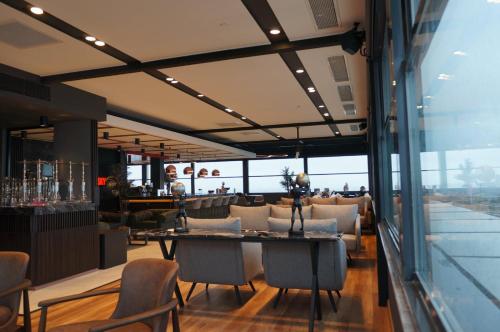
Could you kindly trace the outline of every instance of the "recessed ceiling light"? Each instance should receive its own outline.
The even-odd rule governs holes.
[[[314,87],[309,87],[308,90],[310,93],[314,93],[316,91]]]
[[[335,134],[338,135],[341,133],[338,131],[336,131]]]
[[[296,72],[297,73],[299,74],[304,73],[304,69],[297,69]]]
[[[43,9],[42,9],[38,7],[31,7],[30,10],[33,14],[40,15],[44,13]]]
[[[201,98],[205,96],[203,94],[199,94],[198,93],[197,97]]]
[[[277,35],[281,33],[282,32],[278,29],[271,29],[270,32],[270,34],[275,35]]]
[[[322,114],[325,116],[326,117],[330,116],[329,115],[329,113],[326,112]]]
[[[96,42],[95,40],[95,45],[99,46],[102,47],[100,46],[105,46],[105,42],[98,40]]]
[[[85,39],[86,40],[90,42],[92,42],[96,41],[96,38],[92,36],[86,36]]]
[[[281,136],[279,135],[275,136],[278,138],[281,138]]]
[[[225,108],[226,111],[230,113],[234,111],[229,108]]]
[[[322,105],[317,106],[320,108],[324,108],[326,106]]]
[[[176,80],[172,80],[171,82],[172,84],[176,84],[179,82]]]
[[[245,120],[248,119],[244,116],[241,117],[242,120]]]
[[[171,77],[167,77],[166,80],[168,81],[172,81],[175,79]]]

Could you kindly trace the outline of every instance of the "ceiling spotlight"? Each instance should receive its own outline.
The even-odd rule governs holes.
[[[242,120],[245,120],[248,119],[244,116],[241,117]]]
[[[85,39],[86,40],[90,42],[92,42],[96,41],[96,37],[90,36],[86,36]]]
[[[314,87],[308,87],[308,91],[311,93],[314,93],[316,91]]]
[[[140,145],[140,138],[136,138],[135,137],[134,142],[136,145]]]
[[[172,80],[171,82],[172,84],[176,84],[179,82],[176,80]]]
[[[296,73],[300,74],[304,73],[304,69],[298,69],[297,68]]]
[[[341,133],[338,131],[336,131],[335,134],[338,135]]]
[[[229,112],[227,113],[231,113],[234,111],[229,108],[225,108],[225,111]]]
[[[144,154],[145,153],[145,149],[143,147],[141,150],[141,154]]]
[[[103,139],[104,139],[108,140],[109,138],[109,132],[103,132]]]
[[[117,150],[119,153],[122,149],[122,146],[120,145],[117,146]]]
[[[168,81],[172,81],[175,79],[171,77],[167,77],[166,80]]]
[[[282,32],[278,29],[271,29],[270,32],[270,34],[275,35],[277,35],[281,33]]]
[[[198,93],[197,97],[201,98],[205,96],[203,94],[199,94]]]
[[[326,106],[322,105],[317,106],[320,108],[324,108]]]
[[[26,139],[27,137],[27,131],[25,130],[23,130],[20,132],[21,136],[22,139]]]
[[[38,7],[31,7],[30,10],[33,14],[38,15],[40,15],[44,13],[43,9],[42,9]]]
[[[275,136],[278,138],[281,138],[281,136],[279,135]]]
[[[99,47],[105,46],[105,42],[98,40],[93,43],[97,46],[101,46]]]
[[[367,128],[367,123],[365,122],[363,122],[359,124],[359,130],[363,130]]]
[[[40,127],[48,127],[48,117],[46,116],[40,116]]]
[[[329,113],[326,112],[322,114],[325,116],[326,117],[330,116],[329,115]]]
[[[160,156],[163,157],[165,156],[163,155],[165,155],[163,151],[161,153],[160,151]]]
[[[165,144],[164,143],[160,143],[160,149],[164,149],[165,148]]]
[[[181,157],[181,155],[179,153],[176,155],[177,159],[180,159]]]

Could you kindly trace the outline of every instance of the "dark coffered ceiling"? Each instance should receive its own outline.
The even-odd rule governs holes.
[[[342,138],[363,139],[366,130],[360,130],[359,125],[367,120],[367,75],[365,59],[359,54],[351,55],[342,50],[341,44],[356,33],[352,28],[357,21],[363,25],[365,4],[363,0],[219,0],[203,1],[195,0],[175,1],[149,0],[146,5],[132,0],[88,1],[40,0],[30,3],[24,1],[4,0],[0,6],[0,59],[2,63],[39,75],[45,84],[61,82],[106,98],[111,113],[155,123],[183,132],[232,145],[251,147],[250,142],[272,145],[273,141],[295,140],[298,126],[301,138],[334,140]],[[105,42],[104,47],[85,40],[88,35]],[[43,15],[34,15],[30,10],[33,5],[43,8]],[[272,29],[280,30],[280,34],[271,34]],[[21,45],[15,40],[26,40]]]

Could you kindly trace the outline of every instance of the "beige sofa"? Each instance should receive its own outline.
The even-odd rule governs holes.
[[[361,219],[358,213],[358,205],[326,205],[314,204],[309,206],[304,206],[302,210],[306,225],[312,219],[337,219],[337,228],[339,232],[343,232],[343,239],[349,252],[359,252],[361,249]],[[291,219],[291,206],[285,206],[269,205],[257,207],[247,207],[230,205],[230,216],[241,218],[242,229],[268,230],[268,218]],[[296,210],[296,224],[300,223]]]

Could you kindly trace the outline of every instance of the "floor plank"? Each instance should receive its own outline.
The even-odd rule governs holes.
[[[241,308],[237,303],[233,287],[212,285],[206,293],[204,285],[198,285],[186,307],[180,311],[180,320],[181,330],[187,332],[201,331],[205,332],[220,331],[254,332],[259,331],[307,331],[309,300],[309,291],[291,290],[283,296],[277,308],[273,310],[272,305],[277,289],[267,286],[261,277],[253,282],[258,292],[254,293],[248,286],[242,286],[240,290],[244,303]],[[358,255],[353,256],[354,262],[348,270],[346,283],[340,300],[334,294],[339,311],[334,314],[326,293],[321,291],[321,300],[323,311],[323,320],[316,323],[316,331],[392,331],[388,309],[377,305],[377,281],[375,235],[363,235],[364,250]],[[50,308],[48,318],[48,328],[77,321],[109,318],[116,304],[117,295],[107,295],[101,297],[76,301],[72,303],[59,305]],[[39,316],[39,311],[32,313],[33,331],[37,331]],[[180,282],[181,291],[185,297],[191,284]],[[102,287],[107,288],[119,286],[119,281]]]

